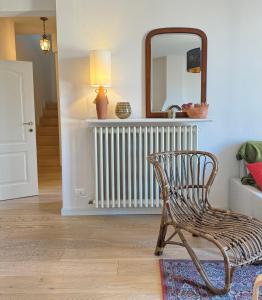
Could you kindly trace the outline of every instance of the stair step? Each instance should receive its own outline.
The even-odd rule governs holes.
[[[48,175],[49,173],[56,174],[60,174],[61,172],[61,166],[38,166],[39,173],[44,176],[44,175]]]
[[[59,147],[57,146],[42,146],[44,145],[40,146],[40,144],[37,148],[37,152],[39,156],[42,155],[47,155],[51,156],[55,155],[59,155]]]
[[[44,166],[49,167],[56,167],[60,166],[60,162],[58,161],[51,161],[53,160],[44,161],[41,160],[39,161],[38,162],[39,169],[40,168]]]
[[[42,146],[40,145],[45,146],[58,146],[59,144],[59,140],[58,136],[37,136],[37,145]]]
[[[60,175],[61,173],[61,167],[57,166],[38,166],[38,171],[40,175],[41,173],[41,176],[49,176],[49,174],[56,175]]]
[[[58,114],[57,110],[53,110],[49,109],[51,110],[45,110],[42,118],[58,118]]]
[[[50,174],[58,176],[59,179],[61,176],[61,168],[60,168],[57,166],[38,166],[38,171],[40,175],[41,173],[41,176],[45,178],[49,176]]]
[[[56,109],[56,111],[58,107],[57,102],[49,102],[45,104],[45,109]]]
[[[57,126],[39,126],[37,129],[37,135],[40,136],[58,136],[59,134],[59,130]]]
[[[41,173],[41,171],[39,171],[38,174],[39,174],[39,178],[41,178],[42,183],[43,181],[47,181],[54,180],[61,181],[61,173],[60,171],[53,173],[49,171],[45,174]]]
[[[51,173],[43,174],[40,172],[38,172],[39,176],[39,177],[43,183],[43,181],[48,181],[46,182],[50,181],[50,178],[53,182],[53,180],[60,181],[61,181],[61,172]]]
[[[59,157],[57,156],[39,156],[38,159],[38,166],[60,166],[60,164]]]
[[[45,154],[41,153],[42,154],[38,153],[37,156],[38,159],[44,159],[42,160],[46,159],[53,158],[59,161],[60,160],[60,156],[58,152],[58,151],[55,153],[49,154],[43,153]]]
[[[58,118],[43,118],[43,116],[40,120],[40,126],[49,126],[47,127],[54,126],[58,126]]]

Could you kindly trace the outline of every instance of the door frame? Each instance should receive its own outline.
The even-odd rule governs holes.
[[[57,98],[58,114],[59,139],[60,164],[61,168],[61,173],[62,171],[62,149],[61,144],[62,146],[61,129],[61,115],[60,110],[61,112],[60,105],[60,91],[59,70],[59,62],[58,58],[57,39],[57,32],[51,34],[52,42],[56,41],[55,42],[55,51],[53,51],[55,58],[56,83]],[[56,13],[56,9],[50,10],[35,10],[31,7],[30,9],[27,9],[23,11],[19,10],[19,11],[15,10],[3,11],[0,12],[0,18],[5,18],[9,17],[10,18],[17,17],[21,16],[30,18],[31,17],[39,17],[39,18],[44,15],[45,16],[54,16],[57,21]],[[63,193],[61,193],[62,200],[63,202]],[[62,180],[62,186],[63,184],[63,178]],[[38,168],[38,163],[37,166]]]

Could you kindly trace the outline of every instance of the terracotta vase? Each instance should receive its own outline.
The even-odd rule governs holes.
[[[94,101],[96,104],[97,115],[98,119],[106,119],[107,117],[108,99],[106,95],[105,90],[103,87],[99,87],[97,96]]]

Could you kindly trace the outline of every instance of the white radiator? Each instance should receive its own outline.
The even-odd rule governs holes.
[[[174,125],[176,126],[129,126],[97,127],[94,128],[95,166],[95,202],[96,208],[158,208],[162,205],[160,201],[159,188],[153,173],[153,167],[149,165],[146,159],[147,155],[154,152],[177,150],[197,150],[197,143],[198,131],[196,125],[182,126]]]

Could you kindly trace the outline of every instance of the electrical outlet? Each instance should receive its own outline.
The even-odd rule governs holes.
[[[75,191],[76,196],[81,197],[86,197],[87,196],[86,191],[84,188],[76,188]]]

